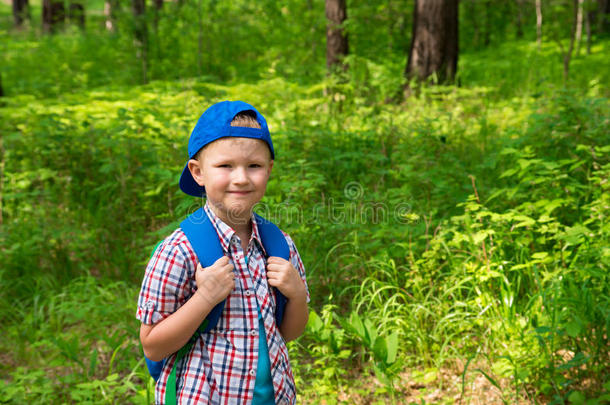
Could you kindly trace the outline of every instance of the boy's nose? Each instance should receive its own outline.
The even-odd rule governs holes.
[[[241,167],[237,167],[233,172],[233,182],[237,184],[242,184],[247,183],[247,176],[245,168]]]

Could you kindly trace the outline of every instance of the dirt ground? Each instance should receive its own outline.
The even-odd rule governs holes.
[[[396,386],[397,391],[393,398],[388,394],[378,394],[384,389],[382,384],[373,376],[367,381],[358,378],[353,388],[340,393],[338,397],[340,403],[359,405],[384,404],[409,405],[438,404],[483,405],[499,405],[506,404],[523,405],[537,403],[532,399],[527,397],[527,393],[521,391],[516,397],[510,387],[512,382],[508,379],[494,380],[503,388],[504,394],[481,373],[476,371],[469,371],[464,378],[464,386],[462,386],[462,377],[463,369],[457,363],[455,367],[442,369],[427,374],[423,371],[404,372],[399,376],[399,380]],[[478,366],[470,364],[469,370],[475,370]],[[327,404],[325,401],[314,401],[313,403]],[[538,403],[542,402],[539,397]]]

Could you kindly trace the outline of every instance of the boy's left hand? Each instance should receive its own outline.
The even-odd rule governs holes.
[[[298,272],[290,262],[280,257],[269,257],[267,261],[267,276],[269,284],[270,285],[279,289],[281,293],[289,299],[301,299],[306,300],[307,296],[306,288]]]

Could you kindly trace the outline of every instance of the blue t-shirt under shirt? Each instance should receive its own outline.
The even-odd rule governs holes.
[[[257,371],[252,405],[266,405],[275,404],[273,383],[271,376],[269,355],[264,324],[260,308],[257,300],[257,307],[259,327],[259,343]]]

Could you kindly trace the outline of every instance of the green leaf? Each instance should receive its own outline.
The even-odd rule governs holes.
[[[347,350],[341,350],[338,355],[339,358],[342,359],[348,359],[352,352],[350,351],[352,350],[345,349]]]
[[[519,169],[517,168],[512,168],[503,172],[500,176],[500,178],[510,177],[517,173]]]
[[[574,338],[580,335],[582,327],[581,326],[580,322],[574,321],[572,321],[565,325],[566,332],[569,336]]]
[[[354,330],[357,335],[362,339],[364,339],[366,335],[364,325],[360,317],[357,312],[353,311],[350,315],[350,324],[351,326]]]
[[[484,371],[481,369],[478,368],[474,371],[477,371],[481,373],[489,382],[497,388],[501,390],[501,388],[497,381],[494,379]]]
[[[97,363],[98,351],[99,350],[95,349],[91,352],[89,363],[89,376],[93,376],[95,372],[95,370]]]
[[[423,371],[414,371],[411,376],[412,380],[421,384],[425,384],[426,385],[431,383],[437,380],[439,372],[439,370],[435,368],[429,368]]]
[[[572,404],[576,405],[580,405],[585,403],[586,401],[586,396],[580,392],[578,391],[574,391],[568,395],[568,399]]]
[[[323,327],[323,323],[321,319],[318,314],[314,311],[312,310],[309,315],[309,319],[307,324],[307,328],[310,329],[311,332],[315,333],[319,332],[322,328]]]
[[[386,340],[387,346],[387,362],[388,364],[392,364],[396,361],[398,349],[398,333],[396,332],[389,335]]]
[[[535,220],[527,216],[523,215],[515,215],[514,220],[521,221],[514,225],[514,228],[524,227],[531,226],[535,224]]]
[[[364,323],[365,329],[365,336],[366,334],[367,343],[369,347],[373,347],[374,346],[377,339],[377,329],[376,325],[374,325],[370,319],[365,319]]]
[[[382,337],[378,337],[374,342],[373,347],[373,353],[376,360],[380,362],[385,363],[385,362],[387,358],[387,348],[386,339]]]

